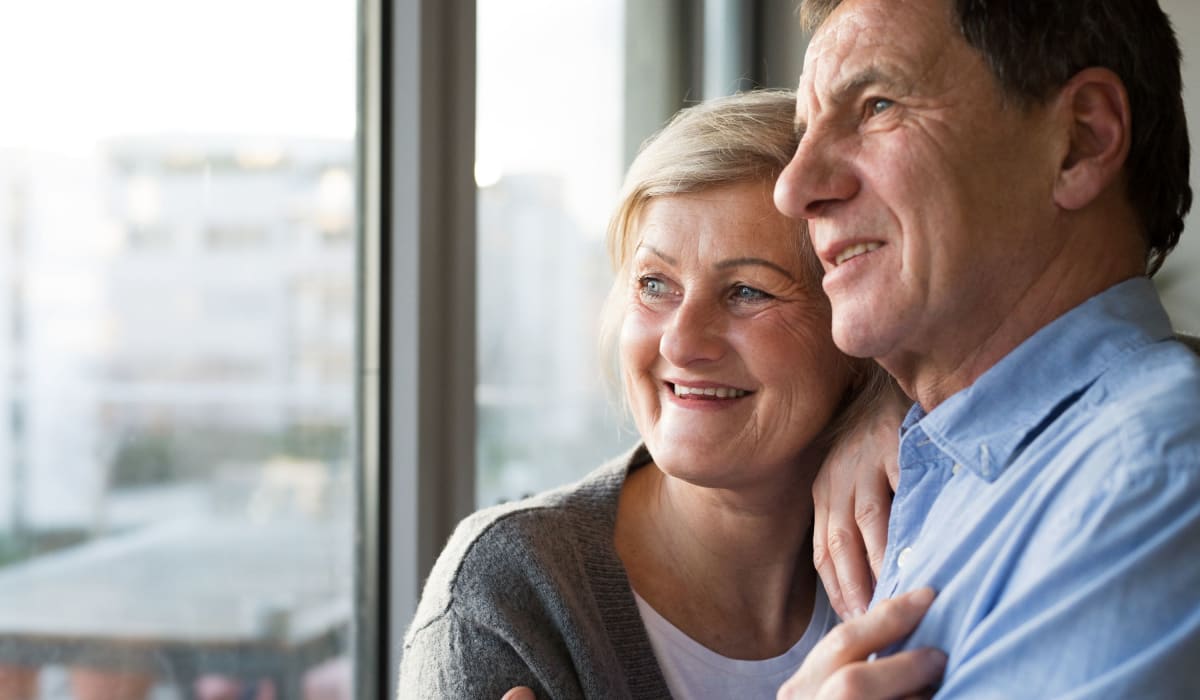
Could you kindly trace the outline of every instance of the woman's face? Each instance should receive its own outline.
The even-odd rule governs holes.
[[[829,307],[801,256],[797,226],[773,208],[770,182],[751,182],[651,200],[640,219],[639,242],[631,263],[625,313],[619,341],[623,379],[636,424],[657,465],[668,474],[701,485],[720,488],[751,487],[781,473],[792,474],[806,449],[827,425],[847,388],[850,366],[831,341]]]

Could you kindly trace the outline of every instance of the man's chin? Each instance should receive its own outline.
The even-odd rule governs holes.
[[[879,358],[885,356],[893,344],[886,335],[880,332],[879,323],[873,323],[865,319],[860,319],[855,322],[839,322],[835,313],[832,334],[833,341],[840,351],[852,357],[863,358]]]

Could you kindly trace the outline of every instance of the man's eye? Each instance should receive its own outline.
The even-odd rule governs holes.
[[[892,107],[895,103],[891,100],[886,98],[871,98],[868,102],[868,110],[871,116],[877,115]]]

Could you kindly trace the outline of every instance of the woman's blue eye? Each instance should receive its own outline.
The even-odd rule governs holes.
[[[744,285],[738,285],[734,287],[733,294],[734,298],[738,301],[756,301],[769,298],[771,296],[760,290]]]
[[[668,292],[668,288],[665,282],[656,278],[650,277],[643,277],[638,280],[638,286],[641,293],[647,296],[665,296]]]
[[[885,98],[873,98],[868,102],[869,110],[872,116],[877,115],[890,108],[895,104],[892,100]]]

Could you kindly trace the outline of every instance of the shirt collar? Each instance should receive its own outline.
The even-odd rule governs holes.
[[[978,378],[972,385],[950,397],[928,414],[915,405],[904,422],[904,431],[919,423],[927,436],[945,453],[986,481],[994,481],[1014,459],[1029,433],[1047,420],[1067,400],[1084,389],[1109,368],[1142,347],[1172,336],[1170,321],[1149,278],[1138,277],[1109,288],[1045,326]]]

